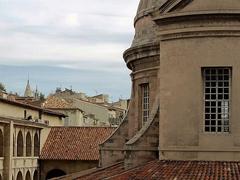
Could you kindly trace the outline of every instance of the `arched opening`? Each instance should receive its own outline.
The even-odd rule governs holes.
[[[38,175],[38,171],[36,170],[34,171],[33,180],[39,180]]]
[[[19,131],[17,138],[17,155],[18,157],[22,157],[23,155],[23,148],[24,150],[23,141],[23,135],[21,131]]]
[[[34,156],[39,156],[39,150],[40,152],[39,148],[40,150],[40,145],[39,138],[37,133],[35,133],[34,140]]]
[[[28,157],[32,155],[32,147],[31,136],[29,132],[28,131],[26,138],[26,156]]]
[[[15,135],[13,135],[13,156],[15,156]]]
[[[53,170],[52,170],[47,173],[46,180],[53,178],[63,176],[67,174],[63,171],[59,169],[55,169]]]
[[[31,180],[31,175],[29,171],[27,171],[26,175],[25,180]]]
[[[2,180],[2,175],[0,173],[0,180]]]
[[[4,155],[4,142],[3,137],[4,139],[3,134],[3,133],[1,129],[0,130],[0,157],[3,157]]]
[[[17,176],[16,180],[23,180],[23,176],[20,170],[17,175]]]

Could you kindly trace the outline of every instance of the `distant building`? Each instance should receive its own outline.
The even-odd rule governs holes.
[[[33,92],[30,85],[30,81],[28,79],[27,83],[24,94],[24,97],[33,98],[34,97]]]
[[[8,93],[5,91],[0,90],[0,98],[2,98],[7,99],[8,97]]]
[[[109,103],[109,96],[102,94],[95,96],[89,97],[84,93],[78,93],[68,89],[63,90],[62,92],[59,88],[54,95],[49,96],[43,104],[44,107],[64,113],[68,115],[65,125],[72,126],[78,125],[79,126],[115,126],[119,125],[126,112],[128,105],[128,100],[120,100],[117,102]]]
[[[79,108],[75,107],[70,103],[65,100],[65,99],[58,97],[53,96],[49,96],[46,100],[42,105],[43,107],[59,112],[63,113],[67,116],[65,119],[64,126],[89,126],[94,125],[91,123],[93,120],[86,119],[84,111]]]

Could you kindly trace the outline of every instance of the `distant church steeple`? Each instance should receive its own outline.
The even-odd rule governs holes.
[[[30,86],[29,77],[28,79],[25,91],[24,96],[25,97],[33,97],[33,93]]]

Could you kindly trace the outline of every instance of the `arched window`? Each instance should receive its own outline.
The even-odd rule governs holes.
[[[31,180],[31,175],[29,171],[27,171],[26,175],[25,180]]]
[[[26,138],[26,155],[27,157],[32,156],[32,145],[31,136],[29,132],[28,131]]]
[[[36,170],[34,171],[33,180],[39,180],[38,175],[38,171]]]
[[[46,179],[48,179],[46,180],[51,179],[57,177],[63,176],[67,174],[63,171],[59,169],[54,169],[50,171],[47,173]]]
[[[16,180],[23,180],[23,176],[21,171],[19,171],[17,175],[17,176]]]
[[[39,156],[40,149],[40,145],[39,138],[37,133],[35,133],[34,140],[34,156]]]
[[[18,157],[22,157],[23,155],[23,148],[24,150],[23,141],[23,135],[21,131],[19,131],[17,138],[17,155]]]
[[[2,130],[0,130],[0,131],[0,157],[3,157],[4,155],[4,142],[3,137],[4,139],[3,134]]]
[[[13,156],[15,156],[15,135],[13,135]]]

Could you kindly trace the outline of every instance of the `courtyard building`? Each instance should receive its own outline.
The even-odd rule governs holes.
[[[40,171],[39,160],[40,152],[46,139],[48,135],[49,130],[49,125],[53,126],[61,125],[65,116],[64,114],[59,113],[48,110],[34,106],[2,98],[0,98],[0,179],[7,180],[40,180]]]

